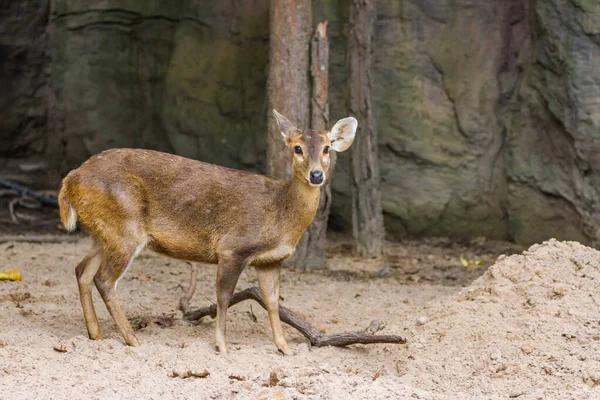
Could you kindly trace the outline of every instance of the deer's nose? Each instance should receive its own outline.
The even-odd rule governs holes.
[[[321,171],[314,171],[310,173],[310,182],[313,184],[321,184],[323,181],[323,172]]]

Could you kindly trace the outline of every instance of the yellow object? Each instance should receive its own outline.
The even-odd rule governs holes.
[[[0,271],[0,280],[2,280],[21,281],[22,279],[21,274],[19,270],[14,269],[12,270]]]
[[[478,266],[483,265],[483,262],[480,260],[468,260],[461,256],[459,258],[461,263],[465,268],[473,266]]]

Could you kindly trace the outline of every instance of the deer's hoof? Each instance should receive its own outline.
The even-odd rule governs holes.
[[[290,349],[286,347],[287,348],[279,348],[278,351],[281,354],[285,356],[295,356],[296,354],[290,350]]]
[[[140,343],[136,336],[130,336],[132,337],[126,338],[126,342],[129,346],[136,347],[140,345]]]
[[[223,345],[216,345],[215,348],[216,352],[220,354],[227,354],[228,352],[227,346]]]

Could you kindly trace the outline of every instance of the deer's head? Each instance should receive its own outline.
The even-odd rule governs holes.
[[[349,117],[339,120],[329,131],[309,130],[303,130],[296,127],[284,116],[273,110],[274,115],[277,121],[287,147],[292,151],[292,166],[295,177],[312,186],[321,186],[326,180],[330,164],[330,151],[342,152],[349,148],[354,139],[358,123],[355,118]]]

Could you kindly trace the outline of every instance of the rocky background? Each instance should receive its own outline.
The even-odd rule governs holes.
[[[392,236],[419,235],[484,236],[526,244],[554,237],[600,246],[600,3],[595,0],[378,0],[374,69],[376,121],[380,139],[380,157],[386,227]],[[31,160],[45,160],[48,172],[35,185],[57,186],[60,176],[93,154],[110,147],[149,147],[232,167],[264,171],[267,109],[265,95],[268,60],[268,0],[171,0],[44,0],[30,1],[0,0],[0,175],[10,176],[16,166]],[[345,35],[349,0],[313,1],[314,23],[329,20],[331,119],[346,116]],[[347,157],[340,157],[334,181],[335,195],[331,220],[333,228],[349,229],[350,219]]]

